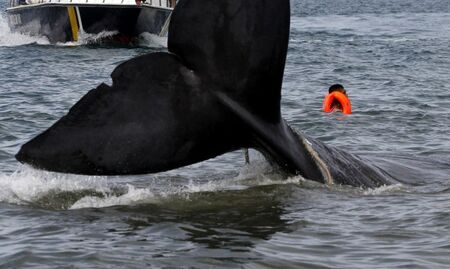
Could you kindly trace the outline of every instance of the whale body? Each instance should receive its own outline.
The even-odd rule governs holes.
[[[45,131],[22,146],[16,157],[19,161],[43,169],[59,172],[92,175],[123,175],[153,173],[169,170],[202,161],[241,148],[253,148],[261,152],[286,172],[327,184],[342,184],[366,187],[375,187],[391,183],[388,176],[381,170],[363,161],[357,156],[326,145],[291,128],[281,115],[280,105],[282,84],[289,37],[290,21],[289,0],[219,0],[215,1],[199,0],[180,0],[172,14],[168,39],[168,52],[151,53],[131,59],[119,65],[112,73],[112,86],[102,84],[90,91],[73,106],[66,115]]]

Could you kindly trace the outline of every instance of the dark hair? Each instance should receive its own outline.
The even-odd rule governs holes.
[[[344,89],[343,85],[339,84],[335,84],[331,86],[330,85],[329,92],[330,93],[332,93],[334,91]]]

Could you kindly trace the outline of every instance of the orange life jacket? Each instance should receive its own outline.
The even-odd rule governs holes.
[[[341,105],[342,113],[347,114],[351,114],[352,112],[351,103],[348,97],[344,94],[340,92],[335,91],[327,95],[324,100],[323,105],[323,110],[328,113],[333,111],[336,107],[332,104],[336,101]]]

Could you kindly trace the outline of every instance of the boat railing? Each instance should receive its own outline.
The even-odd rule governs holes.
[[[124,5],[128,6],[132,5],[136,5],[135,0],[10,0],[10,7],[19,6],[17,5],[26,4],[30,5],[37,4],[57,4],[90,5]],[[153,7],[166,8],[172,8],[176,5],[176,0],[146,0],[142,5],[148,5]]]
[[[9,7],[12,7],[17,6],[22,4],[26,4],[25,1],[26,0],[10,0],[9,3]]]

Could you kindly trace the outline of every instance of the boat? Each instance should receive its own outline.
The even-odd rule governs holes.
[[[175,0],[56,0],[10,0],[6,11],[9,25],[12,31],[35,36],[45,36],[51,43],[64,42],[76,42],[84,35],[101,35],[101,33],[107,33],[108,38],[124,42],[130,42],[144,33],[148,33],[160,36],[167,36],[168,27],[171,13],[177,1]]]

